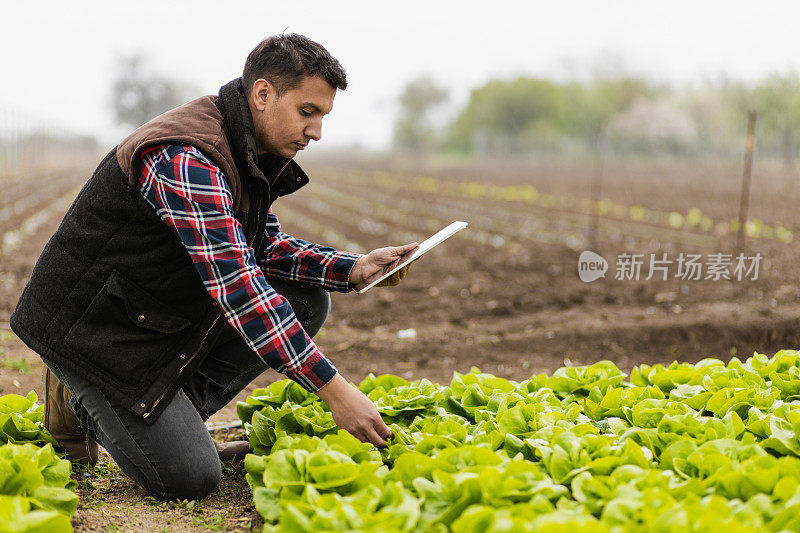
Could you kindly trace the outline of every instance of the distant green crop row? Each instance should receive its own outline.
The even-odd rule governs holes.
[[[374,401],[394,432],[388,448],[379,450],[338,430],[324,404],[291,381],[281,381],[256,391],[237,407],[255,451],[244,461],[256,508],[265,519],[264,532],[337,531],[410,532],[601,532],[800,531],[800,353],[784,349],[771,358],[757,354],[745,361],[706,359],[694,364],[638,365],[628,377],[606,360],[590,366],[560,368],[550,376],[541,374],[519,383],[474,370],[467,374],[456,374],[447,388],[423,380],[410,382],[395,376],[369,376],[358,387]]]
[[[386,186],[396,186],[399,182],[404,187],[427,193],[439,194],[474,199],[488,198],[496,201],[519,202],[551,209],[559,209],[597,215],[614,219],[655,225],[676,230],[682,230],[712,234],[719,237],[738,233],[740,226],[739,219],[733,218],[728,220],[711,218],[697,208],[690,208],[684,213],[673,211],[662,211],[639,205],[625,205],[606,199],[595,201],[586,198],[552,195],[542,192],[530,185],[497,185],[471,181],[458,181],[442,180],[425,176],[418,176],[408,179],[398,180],[397,176],[387,172],[381,172],[362,176],[373,182]],[[793,232],[779,223],[772,226],[756,218],[745,221],[745,234],[750,238],[776,240],[787,244],[793,241]]]
[[[0,397],[0,442],[7,443],[0,446],[0,533],[59,533],[72,531],[70,518],[78,506],[78,496],[73,492],[77,482],[70,479],[71,465],[69,461],[58,457],[53,448],[54,438],[42,427],[42,406],[36,405],[37,395],[32,390],[27,397],[11,394]]]

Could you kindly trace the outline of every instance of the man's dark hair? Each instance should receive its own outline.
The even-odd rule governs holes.
[[[256,46],[248,56],[244,68],[242,78],[245,94],[249,96],[255,81],[261,77],[273,85],[278,96],[300,85],[304,77],[319,76],[336,89],[344,90],[347,86],[346,74],[340,63],[324,47],[302,35],[296,34],[283,34],[269,37]]]

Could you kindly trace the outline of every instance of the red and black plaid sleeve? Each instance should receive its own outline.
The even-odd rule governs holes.
[[[351,271],[360,255],[340,251],[294,237],[282,232],[278,218],[270,211],[262,247],[257,255],[258,263],[264,273],[275,278],[318,286],[329,291],[347,292],[352,289],[348,282]]]
[[[220,169],[194,147],[169,145],[150,149],[143,154],[139,180],[141,193],[165,224],[175,232],[185,247],[210,295],[218,302],[227,319],[245,341],[269,366],[293,379],[309,391],[316,391],[333,378],[337,371],[306,334],[288,302],[269,285],[257,263],[254,250],[247,244],[240,224],[233,215],[233,201],[229,187]],[[309,268],[297,267],[307,272]]]

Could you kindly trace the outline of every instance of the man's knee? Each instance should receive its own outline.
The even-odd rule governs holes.
[[[204,498],[214,490],[220,482],[222,470],[220,461],[213,441],[209,437],[200,439],[204,442],[175,442],[173,446],[162,449],[157,459],[151,460],[150,483],[145,488],[155,497],[159,499],[178,499],[199,500]]]
[[[322,289],[315,288],[308,290],[307,301],[310,309],[306,316],[301,319],[304,328],[310,337],[315,336],[326,320],[331,308],[331,301],[329,293]]]
[[[149,491],[153,497],[163,500],[177,499],[182,500],[200,500],[206,497],[218,486],[221,479],[221,464],[215,453],[213,461],[207,459],[198,461],[196,457],[188,457],[179,464],[173,464],[160,474],[161,482],[158,487],[152,487]]]
[[[312,337],[321,329],[331,309],[331,301],[329,293],[323,289],[315,287],[310,287],[273,278],[267,280],[278,293],[282,295],[289,302],[307,334]]]
[[[176,497],[179,499],[198,500],[202,499],[209,495],[219,485],[221,478],[221,465],[218,459],[215,463],[210,464],[201,469],[195,466],[189,469],[185,474],[179,492]]]

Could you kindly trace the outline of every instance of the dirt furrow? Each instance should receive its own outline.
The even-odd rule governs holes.
[[[309,236],[308,240],[317,241],[321,244],[357,253],[363,253],[368,251],[364,245],[359,242],[350,239],[332,227],[326,224],[320,223],[306,212],[301,212],[292,208],[287,203],[282,203],[279,209],[282,227],[286,227],[287,221],[289,226],[302,228],[302,233]]]
[[[31,216],[28,217],[21,222],[18,227],[10,231],[5,232],[0,239],[0,255],[6,255],[19,249],[24,239],[29,239],[35,235],[49,222],[57,217],[62,217],[74,200],[80,188],[71,190]]]
[[[34,187],[27,183],[24,192],[13,199],[4,196],[0,209],[0,233],[10,231],[21,225],[21,220],[45,208],[56,198],[62,197],[66,193],[75,196],[77,192],[76,185],[77,181],[72,176],[59,180],[48,181]]]
[[[445,194],[428,194],[402,187],[402,180],[395,186],[388,186],[384,183],[370,183],[366,180],[360,181],[354,176],[344,177],[339,173],[318,188],[327,187],[331,190],[344,191],[379,202],[397,202],[405,199],[417,207],[452,213],[456,216],[483,217],[483,220],[506,221],[510,226],[525,229],[523,235],[516,231],[515,236],[547,243],[562,242],[574,248],[585,248],[590,216],[584,212],[560,208],[486,199],[454,198]],[[650,223],[615,219],[611,217],[599,216],[598,221],[598,233],[617,245],[625,240],[632,246],[655,239],[674,245],[697,247],[719,246],[720,239],[714,236],[681,229],[674,229]],[[348,187],[329,186],[330,181],[342,180],[341,184]]]

